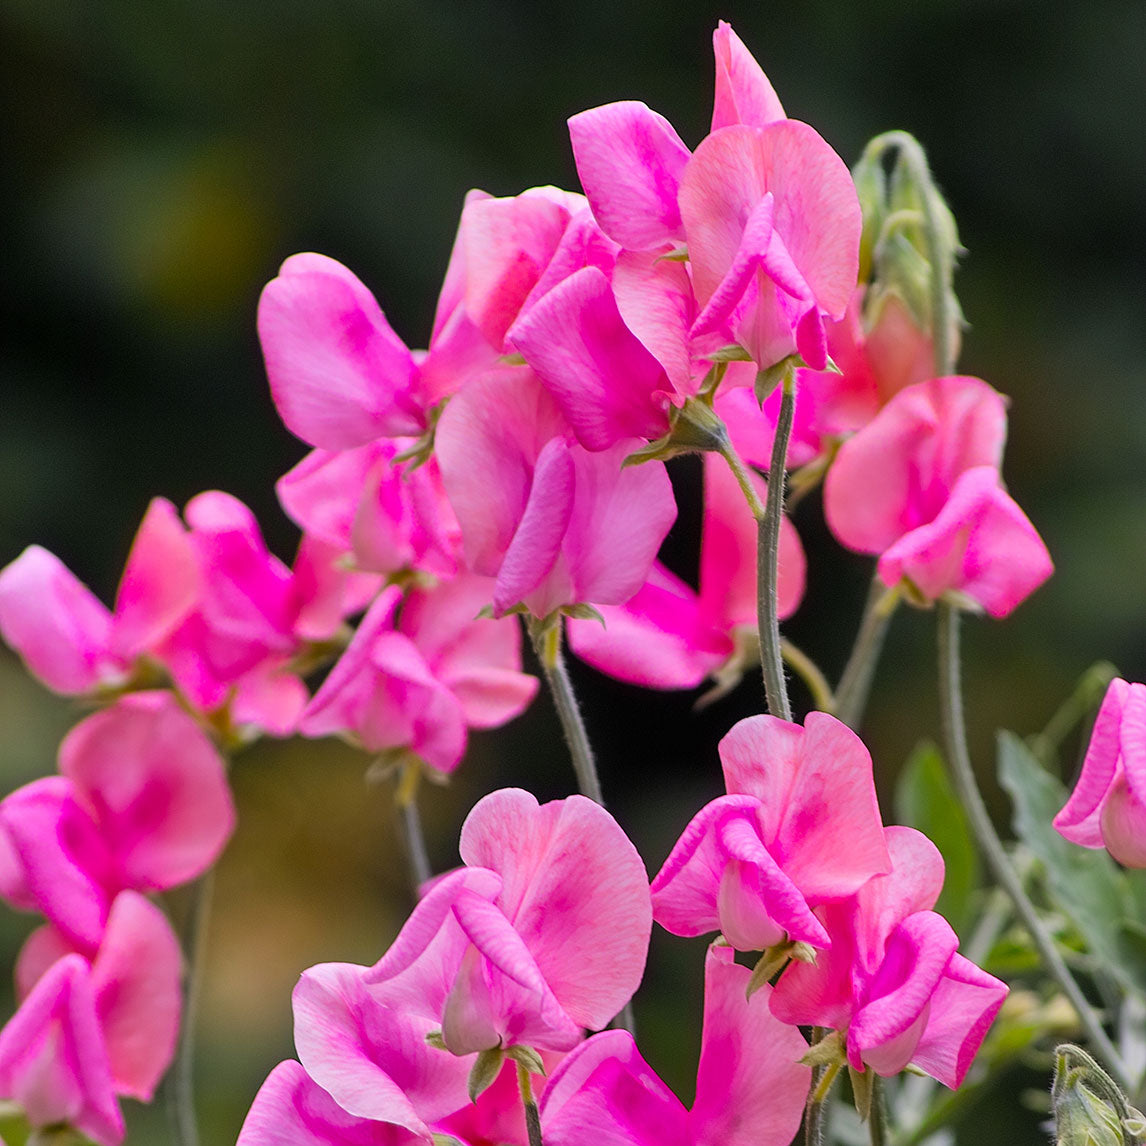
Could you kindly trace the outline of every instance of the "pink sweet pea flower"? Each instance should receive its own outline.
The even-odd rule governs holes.
[[[258,329],[274,401],[288,429],[313,446],[336,450],[356,447],[381,436],[419,435],[426,425],[417,367],[409,350],[391,328],[370,291],[350,270],[327,256],[308,253],[289,257],[263,292],[259,302]]]
[[[758,63],[728,23],[721,20],[713,34],[713,44],[716,67],[714,101],[711,125],[711,131],[734,124],[761,126],[786,118],[783,108],[770,82]]]
[[[710,453],[704,455],[704,516],[702,522],[699,594],[657,562],[644,585],[627,603],[600,609],[605,622],[571,619],[565,624],[570,647],[580,657],[607,675],[646,687],[668,689],[694,688],[737,654],[744,639],[756,635],[756,525],[743,496],[723,459]],[[796,611],[803,594],[806,562],[800,539],[788,517],[781,522],[777,613],[782,621]],[[765,482],[758,478],[758,495],[765,498]]]
[[[847,547],[865,553],[880,554],[909,531],[935,520],[962,472],[977,466],[1000,467],[1006,434],[1006,399],[980,379],[960,375],[934,379],[907,388],[892,398],[869,424],[842,445],[825,480],[824,501],[825,517],[834,535]]]
[[[259,1090],[240,1130],[237,1146],[431,1146],[432,1139],[428,1130],[416,1132],[395,1124],[360,1118],[348,1113],[324,1090],[310,1078],[299,1063],[287,1059],[274,1069]]]
[[[703,141],[689,162],[681,181],[680,202],[697,299],[703,309],[693,326],[693,335],[722,329],[747,350],[761,370],[798,351],[809,366],[821,370],[827,361],[823,319],[842,317],[856,284],[861,216],[855,190],[846,166],[813,129],[797,121],[781,120],[760,127],[733,125],[716,131]]]
[[[370,608],[349,645],[308,706],[300,723],[300,731],[309,737],[351,732],[367,751],[409,750],[438,772],[453,772],[464,753],[468,727],[488,728],[502,725],[528,707],[538,687],[537,679],[521,672],[520,629],[515,618],[496,620],[476,616],[489,598],[490,583],[467,573],[430,590],[412,590],[396,619],[402,595],[396,587],[385,591]]]
[[[582,1028],[600,1029],[626,1004],[642,978],[651,924],[647,879],[639,855],[610,815],[585,797],[573,796],[541,806],[525,791],[512,789],[491,793],[474,807],[462,828],[460,851],[466,867],[440,879],[425,895],[391,947],[366,978],[384,988],[423,967],[433,967],[449,991],[440,1015],[444,1044],[458,1056],[498,1046],[525,1045],[540,1049],[569,1050],[582,1039]]]
[[[595,1035],[569,1054],[553,1074],[540,1103],[543,1137],[548,1146],[577,1146],[593,1140],[626,1146],[783,1146],[791,1140],[800,1124],[812,1070],[799,1062],[808,1047],[798,1030],[775,1020],[768,1009],[769,986],[746,997],[750,970],[733,963],[731,948],[709,948],[705,974],[705,1009],[695,1102],[688,1111],[643,1059],[629,1033],[614,1030]]]
[[[445,496],[435,458],[414,469],[394,458],[412,443],[407,439],[379,440],[355,449],[335,452],[314,450],[275,484],[282,508],[304,532],[353,557],[355,569],[389,575],[419,570],[436,577],[450,577],[456,572],[460,540],[457,522]]]
[[[936,600],[951,590],[971,599],[997,620],[1009,614],[1051,575],[1054,567],[1047,548],[1026,515],[1000,486],[998,473],[993,466],[978,466],[961,474],[935,520],[907,533],[883,553],[878,564],[879,576],[888,587],[904,582],[928,600]]]
[[[115,1093],[148,1102],[174,1056],[181,1009],[182,954],[164,913],[136,892],[123,891],[114,899],[99,947],[90,961],[95,1007],[106,1048]],[[50,925],[33,932],[22,949],[15,969],[20,999],[26,998],[57,960],[76,952],[63,934]]]
[[[505,367],[472,382],[452,399],[439,424],[435,443],[445,488],[460,523],[467,564],[477,573],[495,578],[491,600],[499,615],[521,603],[540,618],[563,606],[585,602],[599,605],[621,603],[639,589],[677,512],[667,472],[659,461],[622,469],[622,460],[642,443],[623,439],[609,449],[593,454],[570,440],[568,427],[549,394],[527,367]]]
[[[912,1063],[954,1090],[960,1084],[1007,992],[1007,986],[955,952],[959,941],[944,919],[931,910],[943,884],[943,861],[933,844],[913,828],[888,828],[887,845],[892,861],[891,871],[871,879],[849,899],[826,904],[817,909],[833,941],[829,950],[819,955],[815,964],[791,962],[771,995],[772,1011],[781,1021],[828,1026],[846,1033],[846,1057],[855,1070],[866,1066],[887,1077]]]
[[[111,707],[91,715],[71,730],[59,749],[61,776],[41,779],[12,794],[0,806],[0,829],[7,842],[0,886],[16,906],[39,908],[85,955],[92,955],[101,942],[111,902],[121,890],[163,890],[193,879],[214,863],[233,830],[235,815],[222,761],[211,743],[169,692],[144,692],[124,696]]]
[[[652,883],[654,917],[672,933],[689,936],[719,930],[737,950],[762,950],[788,939],[826,948],[832,940],[812,909],[818,904],[852,894],[873,876],[891,869],[873,782],[871,758],[859,738],[838,720],[824,713],[811,712],[803,727],[767,715],[740,720],[719,744],[728,795],[709,803],[690,823]],[[837,846],[841,838],[849,840],[847,849]]]
[[[1109,686],[1096,719],[1078,780],[1064,808],[1054,817],[1054,826],[1065,839],[1087,848],[1106,848],[1117,861],[1129,867],[1146,867],[1146,685],[1115,678]]]

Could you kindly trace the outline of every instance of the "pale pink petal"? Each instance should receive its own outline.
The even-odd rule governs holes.
[[[502,874],[505,884],[498,904],[519,933],[562,1008],[579,1024],[596,1030],[604,1026],[629,1000],[642,979],[652,922],[648,880],[641,858],[616,821],[602,808],[582,796],[573,796],[540,807],[530,794],[510,788],[491,794],[475,805],[462,828],[460,851],[465,863],[487,867]]]
[[[583,1146],[588,1140],[600,1146],[691,1146],[687,1113],[680,1102],[642,1058],[630,1034],[617,1030],[594,1035],[568,1055],[554,1073],[540,1103],[542,1135],[547,1146]]]
[[[182,1007],[182,956],[179,943],[162,911],[133,891],[124,891],[114,899],[107,921],[107,929],[93,963],[91,977],[97,1014],[101,1023],[116,1093],[148,1102],[174,1057]]]
[[[288,429],[312,445],[327,449],[350,449],[382,436],[418,435],[424,419],[416,396],[417,370],[409,351],[395,334],[369,290],[345,267],[323,256],[308,254],[289,258],[263,292],[258,309],[258,329],[274,401]]]
[[[167,499],[155,498],[150,503],[135,538],[118,588],[112,634],[114,646],[121,656],[131,659],[154,650],[186,617],[199,601],[205,586],[194,546],[174,506]]]
[[[278,1065],[270,1074],[258,1092],[240,1130],[237,1146],[431,1146],[432,1139],[428,1130],[414,1131],[388,1123],[362,1119],[349,1114],[309,1077],[302,1066],[291,1059]]]
[[[241,677],[235,686],[229,709],[231,718],[236,725],[254,727],[274,737],[284,738],[292,735],[310,699],[306,686],[300,678],[283,667],[269,663],[255,669]]]
[[[1118,774],[1123,741],[1122,730],[1123,715],[1133,694],[1138,691],[1146,694],[1146,686],[1130,683],[1116,677],[1109,685],[1094,723],[1079,777],[1067,802],[1054,819],[1053,825],[1065,838],[1084,847],[1099,848],[1104,846],[1100,824],[1102,806]],[[1131,732],[1139,736],[1146,734],[1146,724],[1139,703]]]
[[[20,949],[14,971],[17,1001],[25,999],[39,980],[58,960],[69,954],[77,953],[74,945],[53,924],[46,924],[33,931]]]
[[[574,273],[531,308],[511,329],[510,338],[552,395],[582,444],[590,450],[606,450],[621,438],[636,437],[655,438],[668,431],[663,393],[672,387],[661,366],[624,323],[606,276],[593,266]]]
[[[34,1129],[68,1124],[101,1146],[117,1146],[124,1136],[124,1123],[113,1090],[106,1048],[97,1018],[88,962],[75,953],[58,961],[41,979],[0,1034],[0,1093],[21,1108]]]
[[[979,466],[961,473],[948,500],[934,520],[905,534],[881,556],[878,573],[886,585],[895,585],[905,578],[927,598],[935,600],[948,590],[958,590],[975,601],[991,616],[999,619],[1009,614],[1050,576],[1054,567],[1045,545],[1021,508],[1000,488],[997,470],[990,466]]]
[[[728,23],[722,20],[712,36],[716,66],[716,78],[711,130],[738,123],[760,126],[786,118],[783,108],[772,86],[760,66]]]
[[[31,546],[0,572],[0,635],[22,658],[29,671],[54,691],[70,695],[90,691],[103,682],[114,682],[127,668],[110,650],[111,613],[52,553],[38,546]]]
[[[701,1146],[784,1146],[792,1140],[800,1124],[811,1079],[811,1068],[800,1063],[808,1045],[797,1029],[774,1018],[769,1007],[771,989],[767,984],[746,998],[750,969],[735,964],[730,948],[710,947],[706,960],[703,1031],[695,1101],[688,1117],[692,1141]]]
[[[771,1012],[786,1024],[829,1027],[839,1030],[846,1030],[854,1008],[854,967],[856,959],[855,933],[855,899],[829,903],[817,908],[817,914],[828,930],[831,940],[830,950],[818,952],[814,964],[793,959],[781,975],[770,998]]]
[[[435,1026],[434,1021],[393,1005],[365,982],[366,968],[332,962],[305,970],[293,994],[296,1048],[307,1073],[328,1092],[349,1115],[397,1124],[418,1135],[426,1132],[426,1122],[456,1110],[466,1100],[465,1081],[472,1062],[428,1045],[424,1036]]]
[[[667,120],[638,101],[622,101],[579,113],[569,120],[570,135],[579,177],[601,229],[624,248],[638,250],[655,248],[680,239],[682,231],[677,195],[682,174],[689,159],[689,151]]]
[[[619,246],[600,229],[585,199],[577,196],[580,206],[573,214],[549,263],[522,305],[521,313],[525,313],[531,306],[571,274],[586,267],[595,267],[611,279],[620,251]]]
[[[297,607],[294,632],[300,639],[312,641],[327,641],[335,635],[346,618],[366,609],[382,587],[382,577],[348,571],[341,564],[346,550],[310,535],[303,534],[292,570],[292,590]]]
[[[733,653],[732,641],[722,632],[707,628],[700,617],[697,593],[658,562],[654,562],[644,585],[624,605],[600,607],[604,621],[569,619],[566,623],[567,644],[578,657],[612,677],[649,688],[668,689],[689,689],[695,687]]]
[[[383,452],[383,443],[372,443],[358,448],[337,451],[313,450],[276,482],[275,490],[282,509],[302,530],[346,551],[351,547],[351,535],[358,504],[369,473]]]
[[[960,1086],[974,1057],[1008,992],[1007,985],[979,968],[957,952],[951,958],[944,975],[932,996],[929,1019],[912,1059],[914,1064],[953,1090]]]
[[[122,886],[144,890],[169,888],[194,878],[215,862],[235,827],[235,812],[222,760],[210,741],[169,692],[144,692],[125,696],[109,708],[91,715],[70,731],[60,747],[60,771],[74,783],[79,798],[92,809],[101,831],[113,849]]]
[[[762,714],[741,720],[723,737],[718,746],[726,787],[729,794],[745,794],[755,797],[760,803],[759,815],[763,837],[766,841],[774,840],[779,832],[801,762],[805,733],[799,725]]]

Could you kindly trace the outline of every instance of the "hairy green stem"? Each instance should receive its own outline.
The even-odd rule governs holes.
[[[167,1084],[168,1107],[177,1146],[198,1146],[199,1137],[194,1095],[194,1051],[197,1015],[203,986],[206,943],[215,878],[214,869],[210,869],[192,885],[182,944],[186,966],[182,1018],[175,1059]]]
[[[419,897],[421,887],[432,878],[433,874],[424,835],[416,794],[412,794],[406,802],[399,805],[399,811],[402,823],[415,899]]]
[[[889,624],[900,598],[897,590],[884,585],[877,573],[873,577],[857,636],[834,695],[832,714],[854,730],[862,721],[875,671],[884,643]]]
[[[546,621],[531,620],[528,624],[529,633],[558,715],[571,756],[580,792],[603,807],[604,801],[594,756],[578,703],[575,696],[562,653],[562,621],[558,618]]]
[[[1083,994],[1038,915],[1006,853],[993,825],[977,785],[968,749],[962,697],[959,636],[960,614],[954,606],[941,601],[937,606],[939,655],[938,662],[941,726],[946,755],[956,788],[980,847],[997,881],[1013,902],[1017,914],[1029,932],[1047,970],[1057,982],[1074,1008],[1089,1039],[1113,1076],[1124,1089],[1129,1089],[1129,1080],[1119,1055],[1093,1009]]]
[[[869,1138],[871,1146],[887,1146],[888,1141],[886,1099],[883,1079],[877,1073],[872,1080],[872,1088],[871,1103],[868,1119]]]
[[[531,1081],[528,1069],[520,1061],[517,1065],[517,1072],[519,1087],[524,1107],[529,1146],[543,1146],[540,1121],[538,1108],[533,1095]]]
[[[834,1072],[829,1078],[828,1069],[822,1064],[818,1064],[813,1067],[808,1100],[804,1117],[804,1138],[805,1146],[823,1146],[825,1138],[825,1113],[827,1090],[834,1078]],[[812,1028],[810,1045],[815,1048],[826,1035],[825,1029],[817,1026]]]

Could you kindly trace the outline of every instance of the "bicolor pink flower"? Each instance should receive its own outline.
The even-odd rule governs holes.
[[[395,1124],[360,1118],[348,1113],[292,1059],[279,1064],[270,1074],[258,1092],[240,1130],[236,1146],[431,1146],[432,1140],[429,1131],[416,1132]]]
[[[871,758],[862,742],[850,729],[826,713],[811,712],[803,727],[765,715],[741,720],[719,743],[728,795],[711,802],[690,823],[651,884],[655,919],[674,934],[690,936],[718,930],[738,950],[763,950],[788,939],[826,948],[832,941],[813,907],[852,894],[873,876],[891,869],[873,781]]]
[[[91,987],[115,1094],[150,1102],[158,1084],[174,1057],[181,1010],[182,956],[178,942],[163,912],[137,892],[123,891],[114,899],[98,949],[89,959]],[[22,1000],[30,996],[40,981],[60,959],[79,953],[59,930],[49,924],[32,933],[22,949],[16,967],[17,990]]]
[[[1146,867],[1146,685],[1115,678],[1109,686],[1096,719],[1078,780],[1064,808],[1054,817],[1054,826],[1065,839],[1087,848],[1106,848],[1115,859],[1129,867]]]
[[[280,268],[279,275],[265,287],[259,302],[258,328],[272,394],[281,417],[290,431],[313,446],[336,451],[356,447],[382,436],[419,435],[425,427],[425,406],[417,367],[411,352],[393,331],[370,291],[350,270],[327,256],[310,253],[291,256]]]
[[[825,318],[841,318],[856,284],[861,214],[850,172],[829,145],[808,124],[781,119],[762,126],[738,124],[716,130],[701,143],[682,174],[679,202],[697,299],[702,308],[692,329],[693,335],[721,330],[746,349],[761,370],[796,352],[815,370],[826,364]]]
[[[445,488],[460,523],[467,565],[479,574],[494,578],[492,597],[495,612],[503,613],[522,602],[535,616],[545,616],[563,606],[585,603],[604,605],[624,602],[639,589],[676,514],[670,480],[659,461],[622,469],[622,460],[642,444],[639,440],[622,440],[608,450],[592,453],[570,440],[569,429],[552,399],[528,368],[506,367],[475,380],[451,400],[439,423],[435,444]]]
[[[848,899],[825,904],[817,910],[832,939],[830,949],[818,956],[815,964],[793,962],[785,969],[771,997],[772,1012],[783,1022],[829,1026],[845,1034],[847,1060],[856,1071],[868,1067],[887,1077],[912,1064],[954,1089],[960,1084],[1007,993],[1007,986],[957,953],[958,938],[944,919],[931,910],[943,884],[943,861],[934,845],[913,828],[887,828],[887,844],[893,865],[888,873],[875,876]]]
[[[168,692],[145,692],[128,695],[74,727],[60,746],[60,776],[37,780],[12,794],[0,804],[0,832],[6,844],[0,850],[0,890],[16,907],[40,909],[77,949],[90,956],[100,945],[112,901],[121,890],[160,891],[194,879],[214,863],[234,828],[235,813],[222,761],[210,741]]]
[[[310,737],[350,732],[368,752],[406,749],[440,772],[453,772],[464,753],[468,728],[496,728],[521,713],[535,696],[538,680],[521,672],[520,629],[515,617],[496,620],[476,616],[490,596],[487,580],[466,573],[431,590],[413,590],[404,601],[398,588],[387,589],[370,608],[345,651],[303,713],[299,731]]]
[[[286,513],[307,534],[352,557],[356,570],[388,575],[418,570],[440,578],[456,573],[460,539],[457,523],[444,491],[435,458],[415,468],[394,459],[410,443],[408,439],[379,440],[352,450],[336,451],[314,450],[276,483],[276,492]]]
[[[513,788],[492,793],[474,807],[463,826],[459,850],[466,867],[441,878],[424,896],[389,950],[366,977],[382,989],[421,968],[431,968],[449,990],[439,1017],[444,1044],[458,1056],[499,1046],[525,1045],[540,1049],[569,1050],[582,1039],[582,1028],[600,1029],[626,1004],[642,978],[651,925],[647,878],[638,853],[611,816],[592,801],[576,795],[540,806],[530,794]]]
[[[600,609],[605,622],[570,619],[566,626],[570,647],[580,657],[608,675],[646,687],[671,689],[695,687],[737,654],[747,635],[749,642],[757,630],[756,568],[757,528],[742,493],[723,459],[710,453],[704,455],[704,512],[701,539],[699,593],[657,562],[644,585],[626,604]],[[796,529],[786,516],[781,522],[777,609],[781,620],[793,614],[803,596],[806,560]],[[766,491],[762,478],[757,481],[759,496],[763,501]]]
[[[711,127],[713,133],[722,127],[737,124],[760,126],[785,119],[785,112],[770,82],[758,63],[728,23],[721,20],[712,36],[716,69],[714,99]]]
[[[799,1062],[808,1046],[796,1028],[777,1022],[768,1009],[769,986],[747,997],[749,970],[732,962],[732,949],[712,947],[706,959],[704,1019],[695,1100],[689,1111],[645,1062],[627,1031],[609,1031],[594,1036],[571,1052],[553,1074],[539,1105],[546,1146],[580,1146],[589,1140],[629,1146],[785,1146],[799,1128],[812,1070]]]

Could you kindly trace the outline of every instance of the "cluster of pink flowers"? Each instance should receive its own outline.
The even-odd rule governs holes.
[[[1048,550],[1001,480],[1007,402],[986,381],[932,370],[932,332],[860,263],[865,218],[850,171],[812,127],[788,118],[762,69],[723,22],[715,32],[716,86],[710,133],[691,151],[662,116],[633,100],[582,112],[568,123],[584,195],[543,187],[500,199],[475,190],[466,198],[426,351],[410,351],[353,272],[321,254],[293,255],[262,294],[257,321],[273,397],[285,424],[313,450],[277,484],[280,505],[303,533],[292,568],[269,553],[252,513],[227,493],[204,492],[179,512],[162,498],[147,508],[111,611],[51,554],[34,545],[0,572],[0,633],[50,689],[102,703],[62,744],[59,775],[34,782],[0,803],[0,896],[47,917],[18,962],[19,1011],[0,1033],[0,1093],[36,1127],[68,1125],[106,1146],[124,1135],[117,1096],[149,1099],[173,1055],[180,1014],[181,954],[165,917],[145,896],[194,880],[214,864],[235,824],[221,753],[260,735],[342,736],[412,778],[457,769],[471,729],[500,727],[530,705],[539,682],[522,672],[520,612],[540,649],[554,635],[603,672],[653,688],[689,688],[744,667],[758,650],[757,530],[769,492],[760,470],[797,470],[806,489],[822,478],[826,522],[842,546],[874,557],[887,590],[925,608],[939,600],[1005,617],[1051,574]],[[642,1146],[783,1146],[802,1120],[814,1063],[891,1076],[910,1066],[959,1087],[1008,989],[961,954],[952,927],[933,910],[945,876],[939,851],[917,830],[883,826],[866,747],[834,715],[813,711],[803,725],[765,715],[739,722],[719,744],[727,791],[698,812],[651,883],[635,847],[603,807],[579,795],[544,805],[515,788],[484,797],[461,829],[462,867],[429,881],[396,941],[372,968],[332,962],[304,972],[294,997],[297,1054],[267,1078],[240,1133],[240,1146],[536,1143],[533,1115],[548,1146],[600,1140]],[[630,1032],[606,1029],[640,985],[653,919],[678,936],[720,933],[706,953],[704,1023],[694,1105],[687,1110],[646,1063]],[[1066,837],[1146,866],[1145,686],[1116,682],[1104,706],[1079,787],[1055,823]],[[665,459],[703,450],[703,518],[695,589],[656,559],[677,512]],[[793,523],[780,520],[776,613],[787,618],[803,598],[806,559]],[[794,388],[798,397],[786,456],[779,426]],[[833,1032],[811,1052],[800,1026]],[[756,973],[734,961],[735,952],[761,952]],[[312,696],[306,677],[331,664]]]

